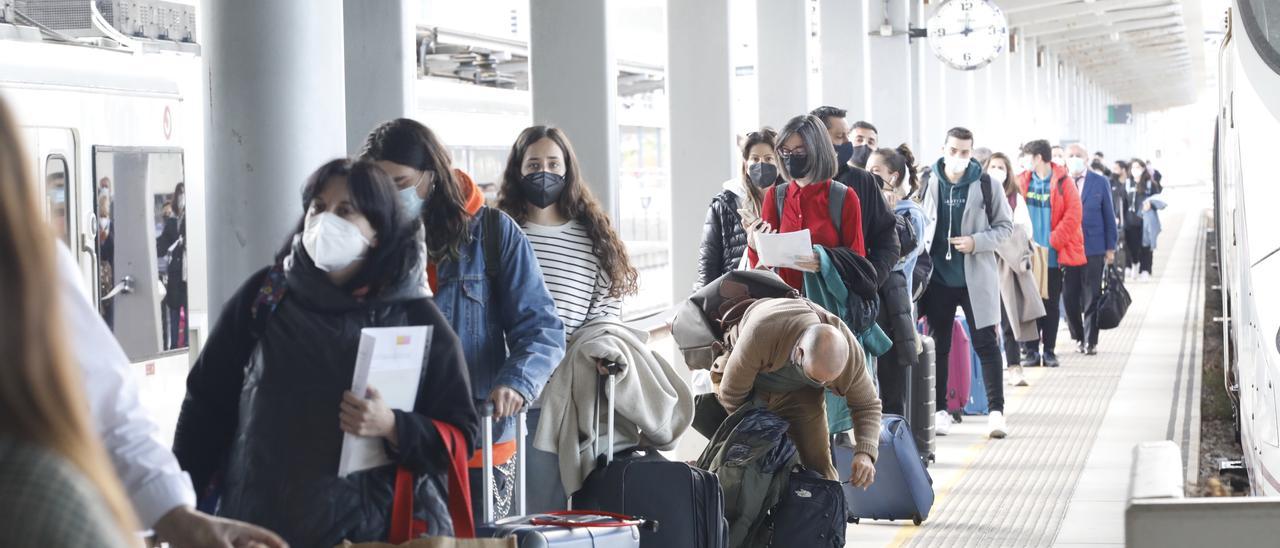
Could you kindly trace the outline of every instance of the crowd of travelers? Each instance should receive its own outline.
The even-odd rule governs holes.
[[[638,291],[639,277],[610,216],[589,188],[569,135],[555,127],[533,126],[516,136],[492,204],[468,174],[452,165],[447,146],[429,127],[410,119],[389,120],[370,131],[358,156],[325,162],[301,186],[299,217],[272,260],[247,277],[222,309],[190,372],[172,448],[157,443],[123,353],[82,288],[74,260],[41,217],[14,119],[0,103],[0,270],[0,306],[7,311],[0,332],[0,493],[21,493],[0,498],[0,536],[14,546],[133,546],[145,532],[178,547],[325,546],[396,538],[402,504],[410,506],[410,535],[473,536],[488,518],[565,510],[601,467],[593,445],[602,425],[611,426],[608,458],[638,449],[671,450],[689,428],[713,416],[708,438],[722,437],[732,423],[777,417],[794,465],[864,490],[874,485],[885,416],[910,416],[912,372],[936,365],[932,419],[936,435],[948,435],[958,412],[948,407],[950,354],[971,351],[979,362],[990,438],[1013,435],[1004,390],[1027,385],[1023,367],[1059,367],[1057,328],[1064,312],[1077,353],[1099,353],[1099,304],[1109,268],[1135,280],[1149,280],[1159,227],[1161,174],[1143,160],[1106,162],[1102,153],[1035,139],[1008,153],[977,148],[979,136],[961,126],[949,130],[937,156],[924,157],[906,145],[880,147],[878,128],[829,105],[740,137],[741,168],[709,202],[694,291],[713,286],[724,297],[735,272],[775,273],[784,296],[726,300],[709,366],[693,382],[649,346],[649,335],[619,320],[622,301]],[[432,332],[412,408],[392,408],[375,385],[355,394],[351,384],[364,329],[428,325]],[[738,505],[755,484],[718,473],[724,486],[730,538],[745,546],[758,524]],[[337,472],[345,439],[376,439],[388,463],[340,477]],[[785,266],[766,262],[761,243],[777,234],[807,231],[813,249]],[[609,421],[600,414],[601,378],[612,375]],[[837,466],[832,454],[841,435],[852,452],[847,465]],[[925,335],[936,345],[933,364],[920,363]]]

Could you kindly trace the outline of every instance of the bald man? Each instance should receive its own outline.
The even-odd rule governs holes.
[[[853,434],[855,445],[851,484],[868,488],[874,480],[881,416],[881,404],[866,366],[863,349],[847,326],[836,316],[802,298],[759,299],[747,308],[740,321],[726,332],[726,341],[732,350],[713,367],[712,377],[720,401],[731,414],[753,397],[790,424],[788,433],[797,447],[802,464],[832,480],[838,479],[831,457],[824,394],[827,388],[846,398],[854,423]]]

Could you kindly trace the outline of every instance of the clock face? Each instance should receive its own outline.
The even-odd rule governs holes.
[[[973,70],[986,65],[1004,50],[1008,42],[1008,27],[1006,18],[1000,9],[988,0],[949,0],[938,8],[927,24],[928,41],[936,56],[947,65],[959,70]]]

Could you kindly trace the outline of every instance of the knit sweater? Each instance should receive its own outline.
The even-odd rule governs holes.
[[[866,366],[864,350],[848,327],[836,316],[801,299],[761,299],[747,308],[740,322],[726,333],[726,340],[732,349],[725,364],[719,388],[720,401],[731,414],[748,399],[758,375],[773,372],[789,365],[791,354],[803,332],[811,326],[822,323],[836,326],[848,342],[849,356],[843,372],[828,388],[846,400],[852,415],[854,426],[855,452],[862,452],[877,459],[881,413],[881,402]]]

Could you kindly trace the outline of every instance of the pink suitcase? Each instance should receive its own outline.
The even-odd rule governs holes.
[[[965,318],[957,317],[954,321],[952,331],[952,338],[948,364],[947,401],[947,410],[953,413],[961,412],[969,399],[971,387],[971,361],[972,349],[970,340],[963,323]]]

